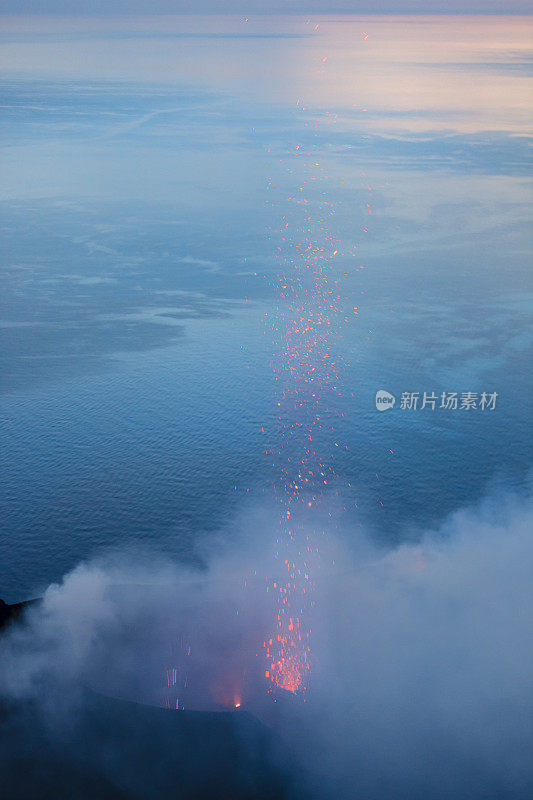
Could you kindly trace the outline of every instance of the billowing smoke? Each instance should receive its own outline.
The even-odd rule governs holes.
[[[533,787],[533,684],[532,680],[533,646],[533,510],[517,498],[499,498],[473,510],[456,513],[439,531],[426,535],[418,545],[405,545],[385,554],[365,553],[325,587],[317,636],[319,700],[316,725],[326,733],[318,743],[317,755],[328,768],[322,771],[325,796],[407,798],[527,798]]]
[[[0,675],[5,753],[2,765],[11,774],[7,764],[31,759],[38,747],[43,765],[60,757],[72,760],[72,774],[81,775],[78,796],[200,797],[191,765],[198,756],[197,770],[219,770],[212,758],[228,759],[203,736],[181,730],[179,742],[166,725],[181,715],[147,707],[138,728],[124,727],[125,699],[160,707],[165,705],[165,670],[175,663],[189,672],[188,705],[208,712],[234,706],[234,698],[274,730],[271,738],[244,713],[233,733],[235,748],[248,749],[248,761],[235,754],[242,797],[393,798],[526,798],[533,792],[533,578],[533,508],[519,497],[500,497],[477,508],[456,513],[438,530],[393,550],[377,550],[368,542],[351,542],[350,533],[322,542],[320,565],[314,578],[310,680],[305,700],[280,701],[273,716],[264,695],[264,642],[276,612],[265,582],[271,555],[264,546],[273,539],[268,515],[261,515],[255,525],[245,524],[235,546],[210,560],[209,568],[198,572],[153,557],[111,556],[80,565],[58,585],[49,588],[41,605],[31,608],[23,625],[15,625],[3,636]],[[259,784],[250,774],[260,771]]]

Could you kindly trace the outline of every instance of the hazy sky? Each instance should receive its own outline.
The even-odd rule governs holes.
[[[240,13],[246,14],[287,12],[300,13],[354,12],[359,13],[532,13],[533,7],[532,0],[3,0],[1,11],[5,13],[71,13],[82,14],[103,13],[107,14],[122,13]]]

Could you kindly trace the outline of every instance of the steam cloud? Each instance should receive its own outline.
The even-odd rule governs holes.
[[[384,553],[367,542],[329,541],[322,550],[322,567],[317,571],[311,647],[314,661],[307,701],[281,708],[276,723],[289,764],[302,779],[286,791],[293,797],[388,799],[474,798],[527,798],[533,791],[533,695],[531,678],[533,659],[533,507],[520,497],[499,497],[478,507],[456,513],[437,531],[426,534],[421,540]],[[40,719],[46,742],[76,740],[76,724],[88,699],[85,686],[107,695],[149,703],[160,703],[158,680],[169,661],[171,643],[186,629],[194,638],[191,669],[209,682],[227,683],[246,668],[254,696],[260,696],[261,644],[275,617],[270,598],[254,571],[270,557],[262,544],[272,538],[267,517],[258,529],[259,543],[242,534],[237,548],[211,559],[210,568],[201,573],[157,559],[110,556],[80,565],[46,593],[42,604],[29,610],[24,625],[13,626],[3,637],[0,665],[0,697],[4,705],[31,709],[32,726]],[[118,757],[85,744],[84,764],[107,777],[122,769]],[[161,797],[145,778],[143,765],[131,762],[129,779],[140,797]],[[4,758],[17,757],[26,711],[12,724],[13,748]],[[261,717],[261,702],[250,708]]]

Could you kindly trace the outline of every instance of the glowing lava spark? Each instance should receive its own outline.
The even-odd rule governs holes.
[[[327,177],[321,169],[317,144],[307,150],[299,144],[287,154],[291,164],[286,172],[300,175],[299,184],[288,203],[288,209],[281,222],[281,243],[277,249],[284,261],[285,272],[278,276],[279,305],[277,309],[274,364],[277,386],[278,445],[271,450],[276,498],[280,506],[280,525],[276,555],[278,574],[269,583],[267,591],[275,593],[278,608],[276,629],[264,643],[266,658],[265,678],[271,685],[297,694],[306,692],[310,667],[310,622],[313,599],[312,575],[324,530],[317,528],[316,511],[335,478],[334,455],[340,439],[335,429],[341,383],[339,370],[342,360],[334,352],[340,298],[337,259],[344,255],[328,228],[337,209],[327,196]]]

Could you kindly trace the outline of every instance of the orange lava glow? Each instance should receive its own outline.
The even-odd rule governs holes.
[[[335,351],[340,323],[357,314],[357,309],[342,308],[340,285],[344,260],[355,258],[355,244],[343,249],[332,231],[339,204],[329,200],[329,178],[321,164],[321,152],[318,144],[295,144],[280,162],[295,184],[280,223],[278,254],[283,270],[276,281],[279,299],[274,325],[274,366],[277,390],[276,404],[277,430],[271,449],[267,450],[273,467],[276,499],[279,504],[279,532],[276,543],[276,578],[268,581],[267,590],[277,599],[277,620],[274,629],[264,642],[266,660],[265,678],[270,686],[300,694],[306,692],[312,659],[310,647],[314,573],[324,530],[318,522],[317,509],[323,506],[326,493],[336,495],[336,476],[335,463],[339,449],[346,448],[337,432],[337,419],[343,416],[338,402],[341,395],[343,360]],[[317,125],[300,108],[307,142]],[[275,184],[269,181],[269,189],[274,191]]]
[[[272,237],[280,269],[274,284],[278,299],[272,323],[273,348],[272,360],[275,382],[274,425],[262,424],[261,431],[267,441],[266,450],[272,469],[272,479],[279,525],[273,563],[266,566],[265,592],[274,599],[275,617],[264,639],[262,651],[256,657],[264,659],[261,671],[268,692],[278,689],[305,696],[312,666],[311,637],[316,575],[320,560],[320,543],[333,524],[330,498],[339,498],[337,468],[341,452],[348,447],[342,440],[343,374],[346,364],[340,353],[341,326],[354,320],[359,312],[356,306],[349,307],[340,287],[343,279],[364,269],[349,234],[336,235],[335,230],[341,223],[343,188],[336,198],[334,182],[326,172],[328,146],[316,131],[324,129],[324,120],[334,125],[338,114],[325,112],[320,121],[298,101],[296,131],[301,121],[303,140],[274,155],[274,145],[266,150],[267,169],[275,162],[276,178],[267,178],[268,205],[273,209]],[[240,708],[242,695],[233,701],[235,690],[243,692],[243,675],[225,675],[221,669],[212,692],[216,704]],[[182,680],[170,669],[169,688]],[[365,215],[373,211],[369,202],[362,202],[361,213]],[[363,167],[361,175],[365,191],[371,192]],[[329,62],[324,54],[321,69],[329,70]]]

